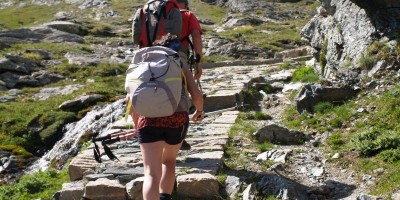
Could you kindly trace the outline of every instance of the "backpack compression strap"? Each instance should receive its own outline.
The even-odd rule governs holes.
[[[158,6],[161,6],[161,8],[157,8],[157,12],[156,10],[157,16],[157,21],[152,38],[150,38],[150,31],[151,17],[150,8],[150,4],[154,3],[156,1],[152,1],[148,3],[146,13],[147,14],[146,19],[146,26],[147,42],[148,42],[147,46],[150,47],[156,38],[158,31],[161,17],[163,14],[161,13],[165,13],[166,4],[167,0],[163,0],[161,4]]]
[[[162,0],[161,4],[159,5],[160,7],[161,8],[157,9],[157,23],[155,27],[153,36],[154,37],[150,38],[149,26],[150,28],[150,12],[149,5],[155,2],[160,0],[152,0],[154,1],[150,1],[147,5],[147,15],[145,20],[146,26],[146,34],[148,43],[147,44],[148,47],[152,46],[152,44],[156,38],[158,33],[159,26],[161,18],[162,15],[165,20],[167,17],[167,13],[173,8],[179,8],[176,2],[174,1],[166,0]],[[144,16],[143,9],[141,9],[141,14],[142,20]]]

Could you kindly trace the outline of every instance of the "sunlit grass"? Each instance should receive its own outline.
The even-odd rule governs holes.
[[[13,6],[6,8],[0,10],[0,23],[2,28],[9,29],[13,29],[27,27],[41,24],[53,20],[55,14],[59,11],[66,11],[72,8],[68,5],[58,5],[44,6],[32,5],[28,4],[24,6],[19,6],[18,4]]]
[[[20,200],[43,199],[52,199],[54,194],[62,188],[62,184],[69,181],[68,168],[66,168],[59,172],[57,170],[51,169],[45,171],[41,171],[36,173],[24,175],[16,184],[12,184],[0,186],[0,200]]]

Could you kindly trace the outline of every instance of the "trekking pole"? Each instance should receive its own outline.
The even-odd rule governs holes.
[[[248,105],[243,104],[240,100],[239,94],[237,92],[235,95],[235,101],[236,99],[235,106],[233,107],[231,107],[210,112],[207,112],[202,115],[202,117],[204,117],[220,114],[224,112],[238,110],[241,108],[243,108]],[[191,118],[193,115],[190,116],[190,117]]]

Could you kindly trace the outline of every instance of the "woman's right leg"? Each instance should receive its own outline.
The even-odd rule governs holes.
[[[163,141],[156,141],[158,142],[146,143],[141,143],[140,145],[143,161],[144,170],[145,178],[143,185],[143,196],[144,200],[155,200],[160,198],[159,193],[159,188],[160,182],[162,175],[162,160],[163,150],[166,143]]]
[[[160,193],[171,194],[172,194],[173,188],[175,183],[175,179],[176,157],[178,152],[179,152],[181,145],[181,143],[180,143],[176,145],[170,145],[166,144],[163,154],[162,159],[162,178],[160,184]]]

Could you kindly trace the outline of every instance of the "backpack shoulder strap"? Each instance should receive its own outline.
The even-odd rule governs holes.
[[[147,45],[148,47],[152,46],[152,44],[157,36],[160,22],[161,18],[161,16],[165,16],[163,17],[166,18],[166,9],[167,3],[170,1],[164,0],[163,0],[159,6],[161,6],[159,10],[161,12],[157,12],[157,21],[156,25],[154,29],[153,37],[150,36],[150,15],[151,15],[149,7],[150,7],[149,4],[153,3],[157,0],[155,0],[148,3],[146,14],[147,14],[146,19],[146,31],[148,44]]]

